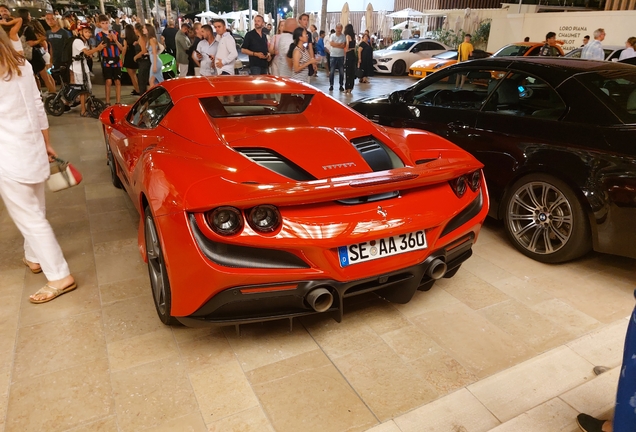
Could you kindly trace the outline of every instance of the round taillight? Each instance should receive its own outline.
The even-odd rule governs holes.
[[[477,191],[480,188],[481,184],[481,172],[479,171],[475,171],[470,175],[469,180],[469,186],[473,192]]]
[[[467,181],[465,176],[461,176],[449,182],[452,188],[456,195],[460,198],[464,195],[467,189]]]
[[[266,233],[273,232],[280,226],[281,218],[279,211],[274,205],[259,205],[250,210],[248,217],[248,221],[251,227],[256,231]]]
[[[206,213],[206,218],[213,231],[220,235],[227,236],[233,235],[239,232],[243,226],[243,218],[240,210],[236,208],[228,206],[223,206]]]

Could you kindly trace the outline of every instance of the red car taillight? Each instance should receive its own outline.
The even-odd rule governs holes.
[[[281,225],[281,217],[277,208],[272,205],[259,205],[250,210],[247,218],[250,226],[257,232],[268,233],[275,231]]]
[[[228,206],[223,206],[214,209],[206,213],[205,217],[211,229],[219,235],[228,236],[239,233],[243,226],[243,217],[241,211],[236,208]]]
[[[481,183],[481,170],[479,170],[459,177],[448,182],[455,194],[460,198],[464,195],[468,187],[474,192],[480,189]]]

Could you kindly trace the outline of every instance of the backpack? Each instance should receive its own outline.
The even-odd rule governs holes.
[[[20,36],[20,40],[25,58],[29,61],[31,61],[33,57],[32,50],[33,52],[33,47],[29,45],[24,34]]]
[[[66,66],[70,65],[74,59],[72,53],[72,47],[75,40],[80,38],[75,36],[71,36],[65,40],[61,57],[61,65]]]

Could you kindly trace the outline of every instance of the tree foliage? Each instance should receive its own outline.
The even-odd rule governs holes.
[[[457,33],[453,30],[441,29],[433,32],[432,38],[437,40],[444,44],[456,49],[463,40],[466,33],[462,29]],[[488,42],[491,24],[490,18],[485,20],[481,21],[478,27],[471,35],[472,36],[471,43],[477,48],[485,48]]]

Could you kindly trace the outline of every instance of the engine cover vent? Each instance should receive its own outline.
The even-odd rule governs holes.
[[[382,171],[404,167],[403,163],[397,155],[387,146],[372,136],[367,136],[356,138],[351,140],[352,145],[355,147],[367,163],[374,172]]]
[[[253,162],[278,174],[297,181],[304,181],[315,180],[315,177],[310,174],[294,163],[273,150],[265,148],[249,148],[236,148],[235,150],[242,154]]]

